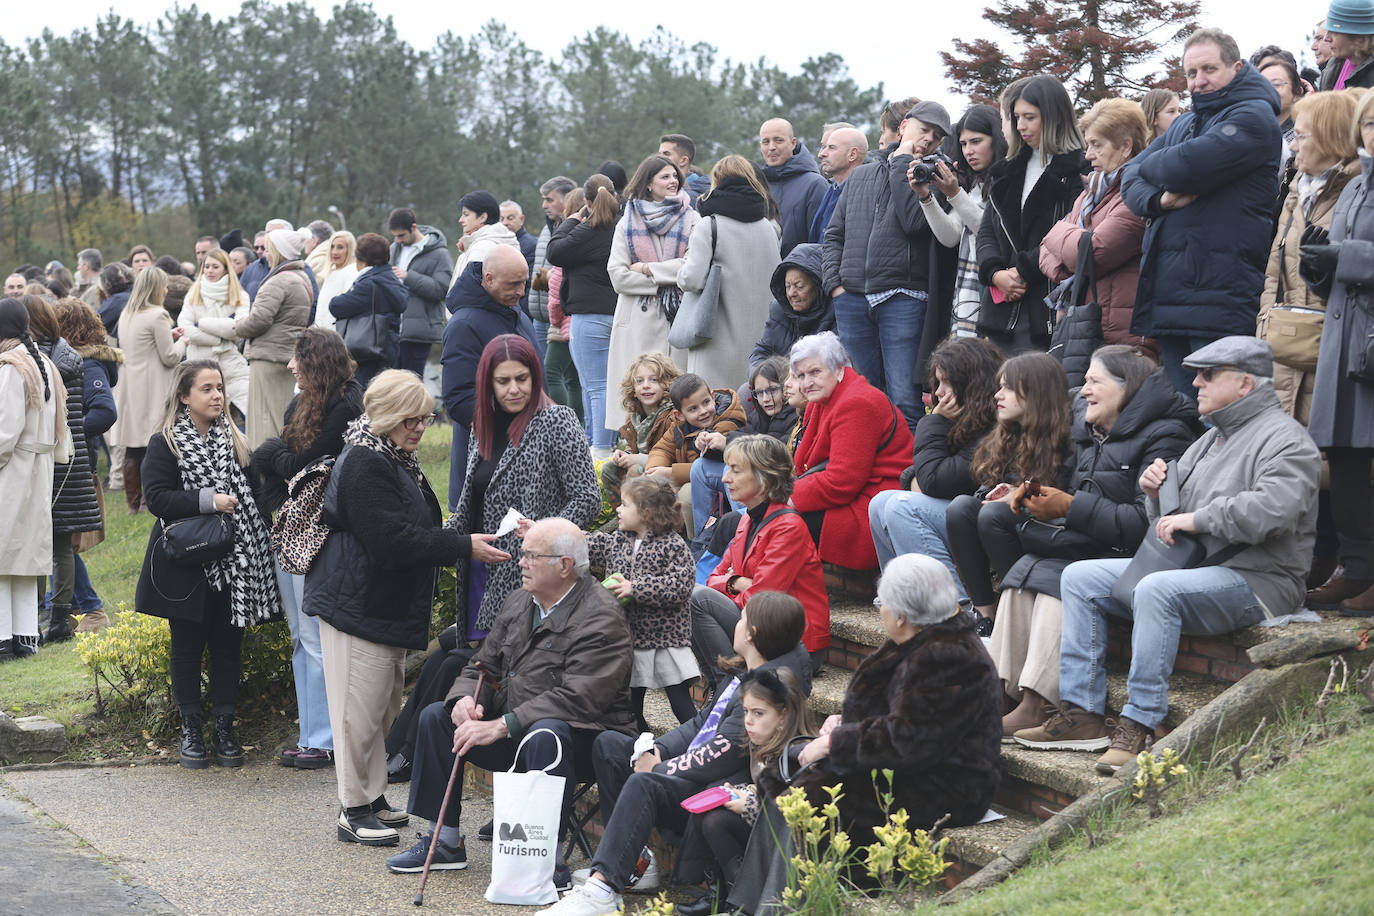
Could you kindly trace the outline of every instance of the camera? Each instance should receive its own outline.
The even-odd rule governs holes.
[[[931,182],[936,174],[937,166],[943,163],[952,170],[956,167],[952,159],[939,150],[918,160],[912,165],[909,175],[911,181],[920,184],[926,184]]]

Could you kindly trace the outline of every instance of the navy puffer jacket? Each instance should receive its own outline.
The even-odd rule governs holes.
[[[821,244],[807,244],[797,245],[782,261],[774,271],[770,283],[773,299],[763,332],[749,359],[751,370],[764,360],[773,355],[789,356],[792,345],[802,337],[834,329],[836,325],[833,302],[823,283]],[[817,287],[817,296],[812,306],[803,312],[795,312],[787,301],[785,284],[787,271],[792,268],[799,269],[809,275]]]
[[[806,242],[812,222],[830,183],[820,175],[818,164],[803,142],[797,140],[794,149],[794,155],[780,166],[764,166],[763,170],[771,192],[778,206],[782,222],[780,252],[785,258],[797,244]]]
[[[1198,335],[1253,335],[1272,236],[1282,140],[1277,115],[1280,100],[1275,89],[1247,62],[1223,89],[1193,96],[1193,110],[1177,118],[1167,132],[1124,166],[1122,193],[1130,210],[1149,221],[1144,238],[1139,284],[1130,333],[1145,336]],[[1164,191],[1198,197],[1178,210],[1162,210],[1159,201]]]

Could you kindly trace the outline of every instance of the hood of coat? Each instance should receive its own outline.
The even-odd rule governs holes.
[[[60,372],[64,383],[70,382],[82,370],[82,356],[63,338],[59,338],[55,341],[40,339],[36,340],[40,350],[50,359]]]
[[[769,285],[775,303],[783,309],[782,314],[794,316],[798,320],[820,317],[830,306],[830,294],[823,289],[822,245],[808,243],[795,246],[774,271]],[[797,312],[791,308],[786,296],[785,279],[788,268],[798,268],[807,273],[815,283],[818,291],[815,302],[805,312]]]
[[[1106,441],[1130,439],[1154,422],[1170,419],[1180,420],[1188,426],[1195,438],[1204,432],[1196,406],[1193,402],[1174,388],[1162,368],[1147,378],[1123,409],[1105,437]],[[1074,438],[1080,446],[1089,446],[1095,437],[1084,418],[1086,403],[1080,393],[1074,397]]]
[[[782,182],[806,173],[819,173],[818,163],[802,141],[798,139],[794,148],[794,155],[784,163],[778,166],[764,166],[763,171],[765,176],[770,183]]]
[[[1253,101],[1261,101],[1269,106],[1276,117],[1280,109],[1280,100],[1276,90],[1249,62],[1245,62],[1240,72],[1224,87],[1214,92],[1197,94],[1191,97],[1193,117],[1207,119],[1233,105]],[[1182,115],[1178,120],[1184,120]]]
[[[437,227],[422,224],[418,224],[416,228],[422,235],[422,247],[417,257],[439,248],[446,248],[447,242],[445,234]],[[393,240],[390,248],[391,258],[394,262],[398,256],[402,246],[397,242]]]
[[[482,241],[489,241],[495,244],[505,244],[518,247],[519,243],[514,233],[503,224],[499,223],[484,225],[467,237],[469,250],[474,243]]]
[[[92,358],[115,366],[124,364],[124,357],[122,351],[104,344],[98,344],[76,348],[77,353],[83,358]]]

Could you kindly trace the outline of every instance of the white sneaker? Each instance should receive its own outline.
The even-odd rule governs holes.
[[[592,870],[589,866],[588,868],[582,868],[572,871],[571,875],[573,886],[576,887],[584,885],[591,875]]]
[[[546,909],[539,911],[540,916],[612,916],[618,912],[622,904],[621,894],[611,894],[608,900],[601,900],[596,892],[584,884],[567,893],[557,903]]]

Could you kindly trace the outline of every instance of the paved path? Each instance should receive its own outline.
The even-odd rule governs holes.
[[[167,765],[108,768],[52,769],[0,773],[0,914],[55,914],[262,914],[301,913],[418,914],[412,902],[420,877],[386,873],[383,860],[394,851],[337,842],[334,823],[337,807],[333,770],[297,771],[259,761],[238,769],[189,770]],[[468,842],[469,869],[432,873],[425,895],[425,909],[434,913],[517,916],[534,910],[488,904],[483,897],[490,874],[489,843]],[[471,834],[491,816],[490,799],[480,791],[464,797],[463,826]],[[398,807],[404,803],[406,786],[392,786],[388,798]],[[401,834],[407,846],[423,823],[412,818],[413,827]],[[575,868],[588,864],[577,855],[570,865]],[[78,849],[78,837],[95,850]]]

